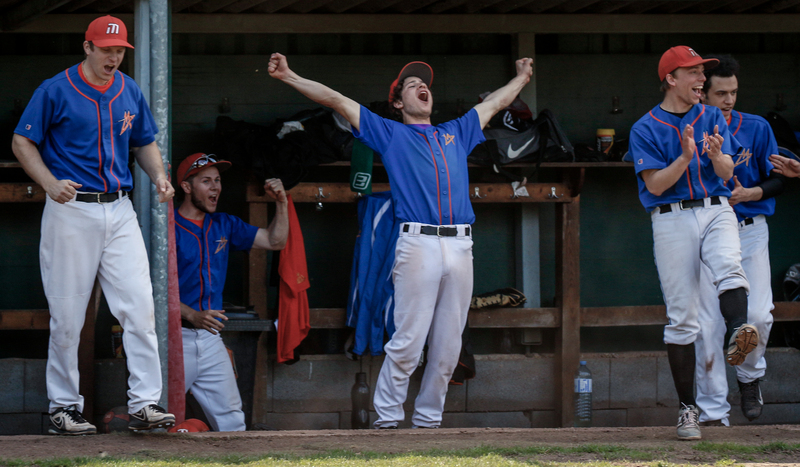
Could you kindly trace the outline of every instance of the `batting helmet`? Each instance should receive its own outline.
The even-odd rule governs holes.
[[[789,267],[785,275],[783,282],[784,295],[786,301],[796,301],[800,300],[800,262]]]

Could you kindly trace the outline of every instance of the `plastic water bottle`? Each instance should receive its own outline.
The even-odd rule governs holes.
[[[588,427],[592,426],[592,376],[590,371],[586,365],[586,361],[580,361],[580,365],[575,375],[574,382],[574,404],[575,408],[574,415],[574,427]]]
[[[366,373],[362,372],[356,373],[355,383],[351,390],[352,409],[351,416],[351,429],[365,429],[369,428],[369,396],[370,390],[366,380]]]

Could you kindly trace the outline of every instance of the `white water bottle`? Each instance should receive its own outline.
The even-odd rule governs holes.
[[[574,382],[574,427],[588,427],[592,426],[592,376],[590,371],[586,365],[586,361],[580,361],[580,365],[575,375]]]

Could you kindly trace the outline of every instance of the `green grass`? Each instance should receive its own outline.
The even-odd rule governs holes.
[[[143,451],[132,457],[82,457],[66,459],[14,460],[0,460],[0,464],[11,467],[218,467],[232,466],[245,467],[385,467],[518,467],[526,466],[549,467],[610,467],[624,463],[650,467],[672,467],[679,465],[666,461],[673,449],[657,447],[644,447],[637,449],[619,446],[587,444],[567,447],[559,446],[540,446],[503,448],[483,446],[459,450],[436,450],[396,454],[373,452],[356,452],[348,450],[334,450],[315,455],[274,454],[259,456],[228,455],[220,456],[186,456],[164,455],[156,451]],[[746,458],[754,459],[761,455],[778,454],[795,455],[800,459],[800,444],[776,442],[753,446],[725,443],[700,442],[693,446],[694,450],[707,454],[714,467],[732,467]],[[577,456],[590,457],[593,461],[550,461],[539,459],[539,457],[571,459]]]

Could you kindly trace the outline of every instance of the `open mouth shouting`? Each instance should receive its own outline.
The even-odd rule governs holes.
[[[425,89],[421,89],[418,93],[417,98],[418,96],[418,99],[424,102],[428,102],[429,100],[429,92]]]
[[[702,93],[703,85],[699,85],[692,88],[692,90],[694,94],[696,99],[699,101],[701,98]]]

